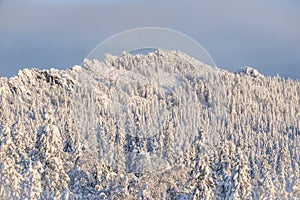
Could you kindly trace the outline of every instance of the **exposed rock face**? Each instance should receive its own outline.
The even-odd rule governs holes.
[[[299,155],[300,119],[300,83],[292,80],[264,77],[255,69],[247,68],[241,73],[234,74],[208,66],[180,52],[159,50],[147,55],[132,55],[125,53],[119,57],[107,55],[105,61],[85,60],[83,66],[75,66],[70,70],[52,70],[23,69],[15,78],[0,78],[0,199],[192,199],[272,199],[276,197],[280,199],[300,199],[300,162]]]
[[[243,74],[251,76],[257,78],[258,77],[262,77],[262,75],[258,72],[259,71],[251,67],[245,67],[245,69],[241,71],[241,74]]]

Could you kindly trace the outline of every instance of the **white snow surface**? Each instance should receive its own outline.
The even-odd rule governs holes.
[[[75,65],[71,70],[51,70],[26,69],[19,71],[18,76],[10,78],[0,78],[0,199],[300,199],[300,161],[299,157],[300,117],[300,82],[288,79],[265,77],[255,69],[248,67],[236,74],[208,66],[182,52],[159,50],[145,55],[132,55],[125,52],[119,57],[108,54],[103,61],[93,60],[85,60],[82,66]]]

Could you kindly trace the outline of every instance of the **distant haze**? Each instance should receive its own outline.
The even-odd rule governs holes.
[[[50,68],[69,68],[76,64],[80,64],[87,54],[100,42],[112,35],[121,31],[137,27],[154,26],[170,28],[187,34],[204,46],[219,67],[233,71],[239,70],[245,66],[251,66],[258,69],[263,75],[272,76],[278,74],[283,77],[300,78],[300,4],[297,0],[278,1],[280,0],[252,1],[248,0],[244,1],[233,0],[225,1],[218,0],[190,1],[156,1],[118,0],[110,1],[106,0],[98,1],[93,0],[83,1],[78,0],[74,1],[67,0],[57,1],[46,0],[42,2],[35,0],[26,1],[16,0],[0,0],[0,76],[12,76],[20,69],[27,67]]]

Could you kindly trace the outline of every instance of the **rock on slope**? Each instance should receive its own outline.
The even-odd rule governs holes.
[[[108,55],[103,62],[95,60],[85,60],[83,66],[76,66],[69,70],[51,70],[23,69],[15,78],[0,78],[0,199],[276,199],[300,199],[300,165],[299,152],[300,122],[300,83],[292,80],[284,80],[278,77],[273,78],[261,76],[257,70],[250,68],[238,73],[231,73],[208,66],[180,52],[159,50],[147,55],[132,55],[125,53],[119,57]]]

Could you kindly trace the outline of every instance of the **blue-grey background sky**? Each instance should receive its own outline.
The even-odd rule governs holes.
[[[256,68],[265,75],[272,76],[278,74],[283,77],[300,78],[300,1],[296,0],[243,0],[189,0],[185,1],[173,0],[160,1],[156,0],[74,0],[0,0],[0,76],[11,76],[17,73],[18,69],[38,67],[42,69],[54,67],[62,69],[69,68],[76,64],[80,64],[87,54],[101,41],[114,34],[127,29],[148,26],[155,26],[173,29],[189,35],[205,47],[219,67],[233,71],[239,70],[245,66],[251,66]]]

